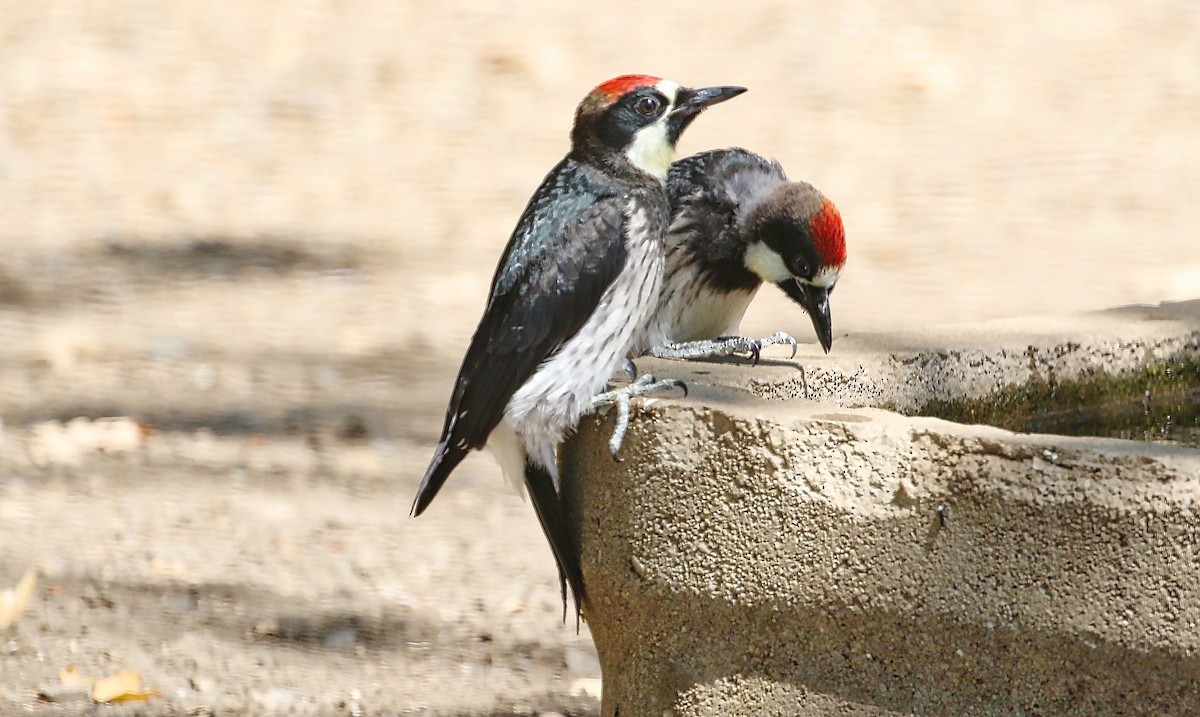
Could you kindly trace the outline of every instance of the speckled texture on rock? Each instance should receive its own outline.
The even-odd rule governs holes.
[[[603,715],[981,715],[1200,715],[1200,451],[1111,439],[1021,435],[993,428],[903,417],[879,409],[836,407],[800,400],[768,400],[736,387],[752,373],[741,367],[711,364],[686,368],[693,389],[690,399],[655,401],[637,411],[620,465],[607,458],[605,440],[612,420],[586,422],[566,452],[566,467],[580,478],[568,484],[567,500],[583,526],[582,555],[593,604],[587,615],[604,670]]]
[[[978,398],[1008,386],[1027,383],[1034,378],[1068,380],[1096,371],[1115,375],[1144,366],[1146,362],[1185,352],[1200,353],[1200,299],[1149,306],[1133,306],[1074,315],[1009,319],[972,324],[939,326],[906,332],[857,334],[837,339],[833,353],[824,356],[807,348],[797,359],[805,368],[810,399],[846,406],[890,407],[909,412],[932,400]],[[778,362],[759,370],[722,376],[721,380],[769,398],[786,399],[804,395],[800,374],[791,364]]]

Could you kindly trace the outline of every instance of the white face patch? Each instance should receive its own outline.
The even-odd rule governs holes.
[[[676,149],[668,143],[665,119],[664,119],[637,131],[632,142],[626,151],[626,156],[635,167],[665,182]]]
[[[662,80],[654,87],[668,99],[668,105],[658,121],[637,131],[632,142],[626,151],[626,156],[635,167],[665,182],[671,164],[675,156],[675,147],[668,142],[667,122],[676,100],[680,85],[670,80]]]
[[[794,277],[788,269],[781,255],[762,242],[753,242],[747,248],[744,260],[745,266],[765,282],[774,284]]]
[[[672,108],[676,100],[680,85],[677,83],[668,79],[662,79],[654,87],[663,94],[670,101]]]
[[[809,283],[814,286],[822,288],[826,288],[835,284],[840,275],[842,266],[827,266],[820,270]]]

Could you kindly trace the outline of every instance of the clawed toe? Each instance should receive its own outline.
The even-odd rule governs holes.
[[[629,377],[629,379],[632,383],[638,379],[639,373],[635,363],[630,359],[626,357],[622,369]]]
[[[743,354],[748,355],[753,365],[760,363],[762,348],[779,344],[788,344],[791,348],[791,359],[797,355],[798,343],[795,338],[785,332],[778,332],[762,339],[753,339],[741,336],[723,336],[715,339],[669,344],[648,349],[647,354],[661,358],[684,359],[696,359]]]
[[[659,383],[665,383],[670,384],[670,387],[681,389],[683,393],[683,397],[686,398],[689,393],[688,385],[683,380],[677,379],[669,379]]]
[[[749,351],[752,366],[757,366],[761,358],[761,352],[762,344],[759,340],[747,339],[745,343],[745,350]]]
[[[760,349],[767,346],[774,345],[788,344],[791,348],[791,358],[794,358],[798,349],[798,343],[796,339],[786,332],[778,332],[758,341]]]
[[[617,411],[616,425],[609,441],[610,453],[615,461],[620,462],[619,452],[623,442],[630,418],[630,398],[667,389],[682,389],[685,398],[688,394],[688,388],[684,381],[677,379],[656,380],[652,374],[642,374],[626,386],[601,393],[593,398],[592,411],[616,405]]]

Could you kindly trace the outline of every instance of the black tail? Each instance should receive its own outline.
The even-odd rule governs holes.
[[[410,513],[413,517],[419,516],[430,504],[452,471],[466,457],[468,450],[461,448],[452,448],[444,441],[438,444],[433,458],[425,474],[416,494]]]
[[[564,622],[566,617],[566,584],[570,584],[578,624],[585,595],[580,557],[572,541],[561,501],[555,489],[553,477],[550,471],[527,458],[525,464],[525,482],[540,524],[552,550],[558,569],[563,596]]]

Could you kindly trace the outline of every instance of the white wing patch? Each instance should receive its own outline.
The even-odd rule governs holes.
[[[524,471],[525,467],[525,451],[512,428],[507,422],[502,420],[490,434],[486,444],[501,469],[503,477],[510,486],[524,499],[526,494],[525,489]]]

